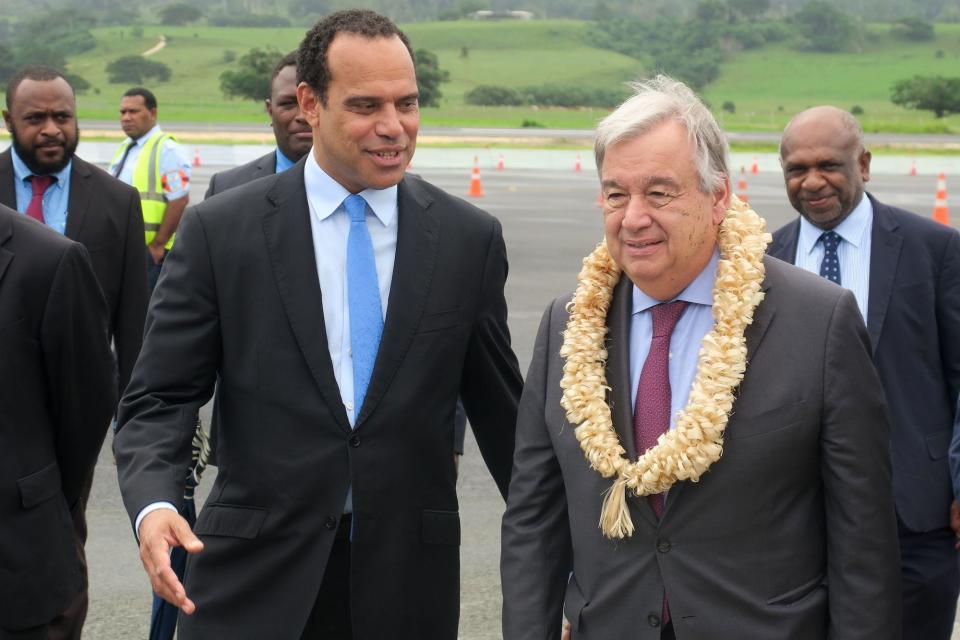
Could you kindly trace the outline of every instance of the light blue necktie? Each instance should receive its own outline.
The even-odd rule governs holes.
[[[373,246],[365,221],[367,204],[362,196],[354,194],[345,198],[343,204],[349,215],[351,221],[347,244],[347,278],[349,321],[353,369],[354,395],[354,417],[359,417],[375,363],[383,326],[380,295]]]

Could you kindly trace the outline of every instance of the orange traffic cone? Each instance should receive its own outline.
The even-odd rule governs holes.
[[[500,154],[496,168],[497,171],[503,171],[505,167],[504,159],[502,154]]]
[[[200,153],[199,148],[195,148],[195,151],[193,159],[192,166],[196,167],[200,167],[201,165]]]
[[[912,159],[911,166],[910,170],[908,174],[909,176],[914,177],[918,175],[915,159]]]
[[[575,166],[574,168],[575,172],[580,172],[582,171],[582,167],[580,154],[577,154],[576,157]]]
[[[747,203],[748,201],[747,189],[748,185],[746,177],[745,167],[741,167],[740,177],[739,178],[737,188],[737,196],[742,202]]]
[[[474,165],[472,169],[471,180],[467,195],[471,197],[484,197],[484,192],[482,186],[479,166],[478,165],[478,158],[474,157]]]
[[[757,157],[754,157],[753,162],[751,166],[751,173],[756,176],[759,172],[758,161]]]
[[[936,221],[946,225],[950,225],[949,218],[945,175],[942,171],[938,177],[937,189],[935,197],[935,203],[933,211],[932,218]]]

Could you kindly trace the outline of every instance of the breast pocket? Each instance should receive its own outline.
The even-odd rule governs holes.
[[[459,326],[461,319],[461,308],[457,308],[434,313],[423,314],[417,329],[417,334],[424,334],[447,330]]]
[[[804,422],[806,418],[806,401],[799,401],[780,406],[754,414],[734,412],[724,434],[725,439],[735,440],[767,435],[788,429]]]

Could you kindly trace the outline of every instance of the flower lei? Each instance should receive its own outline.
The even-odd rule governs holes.
[[[637,496],[663,493],[679,480],[697,481],[722,454],[723,435],[734,401],[734,392],[745,374],[747,349],[743,332],[752,323],[754,311],[764,296],[760,288],[764,277],[763,255],[771,236],[765,232],[765,220],[733,195],[718,237],[720,253],[713,293],[714,328],[703,337],[695,376],[686,408],[678,413],[675,428],[659,437],[658,442],[632,463],[627,457],[613,426],[610,409],[606,401],[606,319],[615,286],[621,273],[603,242],[583,261],[560,353],[566,359],[560,385],[563,390],[561,404],[569,421],[577,426],[574,433],[591,467],[605,478],[616,477],[603,502],[600,526],[608,538],[630,537],[634,530],[625,495],[627,487]]]

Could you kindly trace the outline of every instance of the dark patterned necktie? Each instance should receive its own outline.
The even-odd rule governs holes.
[[[671,388],[669,378],[669,356],[671,335],[687,304],[681,300],[669,303],[656,305],[652,309],[653,329],[649,352],[643,366],[639,380],[634,416],[634,432],[636,451],[640,455],[655,444],[660,435],[668,431],[670,422],[671,398]],[[659,518],[662,514],[664,505],[662,493],[647,496],[654,511]]]
[[[840,264],[837,250],[841,239],[839,235],[833,231],[827,231],[820,236],[819,241],[824,245],[824,254],[820,268],[820,275],[825,278],[839,285],[841,284]]]

